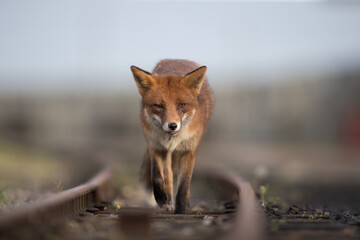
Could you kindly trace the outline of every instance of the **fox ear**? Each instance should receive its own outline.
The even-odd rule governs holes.
[[[201,87],[204,81],[207,68],[206,66],[201,66],[195,70],[185,75],[185,84],[193,91],[195,95],[198,95],[201,89]]]
[[[135,66],[131,66],[131,70],[133,74],[134,79],[137,85],[139,93],[143,96],[148,89],[155,85],[155,80],[150,73],[139,68]]]

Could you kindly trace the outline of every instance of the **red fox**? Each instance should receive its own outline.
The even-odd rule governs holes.
[[[131,70],[139,92],[142,97],[141,112],[141,121],[144,133],[148,146],[140,173],[140,180],[148,190],[152,190],[158,206],[168,211],[173,211],[173,176],[177,174],[177,181],[178,185],[175,204],[175,214],[183,214],[189,208],[190,186],[197,150],[209,120],[214,104],[214,99],[212,91],[205,77],[207,66],[200,66],[194,62],[186,60],[173,60],[167,59],[159,62],[151,73],[131,65]]]

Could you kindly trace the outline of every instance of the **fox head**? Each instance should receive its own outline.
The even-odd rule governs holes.
[[[206,66],[200,67],[185,75],[157,74],[152,74],[137,67],[131,65],[131,70],[139,92],[142,97],[142,104],[145,117],[150,123],[153,123],[172,136],[175,136],[180,130],[180,129],[188,124],[194,115],[198,104],[197,96],[200,93],[201,87],[204,81],[206,72]]]

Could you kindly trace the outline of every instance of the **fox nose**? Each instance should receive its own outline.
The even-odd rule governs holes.
[[[177,124],[174,122],[168,124],[169,129],[173,131],[177,128]]]

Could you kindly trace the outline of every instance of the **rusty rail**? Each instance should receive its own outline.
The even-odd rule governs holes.
[[[255,195],[255,193],[250,184],[241,179],[237,174],[230,170],[219,166],[212,166],[208,167],[202,167],[197,171],[199,175],[207,176],[219,182],[224,192],[229,197],[235,197],[237,202],[235,221],[233,228],[228,232],[226,236],[222,236],[221,239],[232,240],[244,239],[245,240],[261,240],[266,239],[265,228],[266,230],[266,221],[264,213]]]
[[[0,216],[0,235],[14,229],[23,226],[27,226],[43,222],[50,218],[53,219],[58,219],[69,214],[74,213],[84,212],[89,205],[106,199],[105,198],[107,193],[107,185],[111,176],[111,172],[110,168],[105,168],[86,183],[64,191],[30,205],[15,209],[10,212]]]

